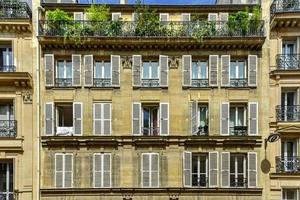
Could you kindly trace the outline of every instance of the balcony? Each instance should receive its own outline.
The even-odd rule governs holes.
[[[209,87],[209,80],[207,79],[192,79],[191,82],[191,86],[195,88],[204,88]]]
[[[93,83],[94,83],[94,87],[104,88],[109,87],[113,86],[112,85],[111,78],[94,78]]]
[[[142,135],[145,136],[159,136],[159,127],[142,127]]]
[[[276,172],[279,173],[295,173],[295,172],[299,173],[300,171],[300,157],[296,156],[286,157],[288,156],[277,156],[276,159]]]
[[[235,127],[230,127],[230,135],[235,136],[247,136],[248,134],[248,127],[246,126],[233,126]]]
[[[142,87],[146,87],[151,88],[160,87],[160,84],[159,79],[141,79],[141,85]]]
[[[55,81],[55,87],[72,87],[73,83],[72,85],[72,78],[56,78]]]
[[[277,70],[300,70],[300,54],[280,54],[276,56],[276,60]]]
[[[241,87],[248,87],[248,83],[246,78],[238,78],[236,79],[230,78],[230,87],[240,88]]]
[[[25,2],[11,1],[5,0],[0,2],[0,19],[30,19],[32,14],[31,11],[31,10],[27,3]]]
[[[13,138],[17,136],[17,121],[15,120],[0,120],[0,138]]]
[[[243,177],[239,177],[237,178],[230,178],[230,187],[237,187],[235,188],[243,187],[247,187],[248,183],[247,182],[247,178]]]
[[[300,106],[298,105],[290,106],[286,106],[280,105],[276,107],[276,114],[277,122],[299,122],[300,120]]]
[[[209,132],[209,128],[208,125],[203,125],[205,126],[199,126],[198,129],[197,134],[196,132],[195,136],[208,136]]]
[[[199,174],[197,173],[192,173],[192,186],[195,187],[208,187],[208,180],[209,180],[207,176],[205,175],[203,175],[199,177]]]
[[[0,72],[15,72],[16,70],[16,66],[12,65],[2,65],[4,66],[0,66]]]

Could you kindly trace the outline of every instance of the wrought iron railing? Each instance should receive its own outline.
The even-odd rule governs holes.
[[[276,115],[277,121],[300,121],[300,106],[298,105],[288,106],[282,105],[278,105],[276,108]]]
[[[200,175],[200,178],[198,174],[199,173],[192,173],[192,186],[195,187],[208,187],[208,177],[205,175]]]
[[[247,182],[247,178],[245,177],[240,177],[236,178],[230,178],[230,187],[247,187],[248,183]]]
[[[246,126],[233,126],[235,127],[230,127],[230,135],[235,136],[247,136],[248,134],[248,127]]]
[[[3,1],[4,0],[0,1],[0,19],[27,19],[31,18],[32,14],[31,10],[27,3],[28,2],[22,2],[5,0]]]
[[[191,86],[197,88],[195,87],[200,88],[205,87],[209,87],[209,80],[207,79],[192,79],[191,82]]]
[[[55,81],[55,87],[72,87],[72,78],[56,78]]]
[[[260,37],[264,36],[264,20],[251,21],[247,27],[241,26],[231,22],[217,21],[209,21],[172,22],[168,22],[146,23],[141,26],[137,22],[131,21],[111,21],[107,22],[95,21],[58,21],[58,22],[43,20],[39,20],[39,36],[57,36],[68,37],[68,34],[72,33],[84,37],[188,37],[186,38],[194,37],[201,31],[204,37]]]
[[[16,70],[16,66],[12,65],[2,65],[4,66],[0,66],[0,72],[15,72]]]
[[[141,86],[144,87],[158,87],[160,86],[159,79],[142,79],[141,82]]]
[[[50,4],[54,3],[65,4],[72,4],[70,3],[77,4],[81,2],[94,3],[98,0],[83,0],[85,1],[81,0],[60,0],[62,1],[56,0],[41,0],[42,3]]]
[[[277,156],[276,159],[276,171],[277,173],[290,172],[300,172],[300,157],[298,156]]]
[[[300,1],[298,0],[274,0],[272,4],[271,5],[270,9],[271,17],[275,17],[273,16],[277,13],[292,12],[299,12],[300,10]]]
[[[94,78],[94,87],[111,87],[112,85],[111,78]]]
[[[300,68],[300,54],[280,54],[276,56],[277,69],[282,70],[299,70]]]
[[[17,121],[15,120],[0,120],[0,137],[16,137],[17,135]]]
[[[230,78],[230,87],[247,87],[248,85],[247,78]]]
[[[204,125],[206,126],[199,126],[198,129],[197,134],[196,132],[195,136],[207,136],[209,133],[209,129],[208,125]]]
[[[159,134],[159,127],[142,127],[142,135],[145,136],[158,136]]]

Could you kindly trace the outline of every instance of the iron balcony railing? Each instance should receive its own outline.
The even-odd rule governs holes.
[[[299,70],[300,68],[300,54],[280,54],[276,56],[277,69],[280,70]]]
[[[247,87],[248,85],[247,78],[230,78],[230,87],[238,87],[236,88],[241,87]]]
[[[275,17],[273,16],[277,13],[294,12],[299,12],[300,10],[300,1],[298,0],[274,0],[272,4],[271,5],[270,9],[271,17]]]
[[[12,65],[2,65],[4,66],[0,66],[0,72],[15,72],[16,70],[16,66]]]
[[[112,85],[111,78],[94,78],[93,83],[94,81],[94,87],[111,87]]]
[[[240,177],[236,178],[230,178],[230,187],[247,187],[248,183],[247,182],[247,178],[245,177]]]
[[[300,106],[298,105],[287,106],[283,105],[278,105],[276,108],[276,115],[277,121],[281,122],[296,121],[300,121]]]
[[[0,1],[0,19],[27,19],[31,18],[32,14],[31,10],[27,2],[23,2],[6,0],[2,1]]]
[[[208,125],[203,125],[205,126],[199,126],[198,129],[197,134],[196,132],[195,136],[208,136],[209,132],[209,128]]]
[[[72,87],[72,78],[56,78],[55,81],[55,87]]]
[[[0,120],[0,137],[16,137],[17,135],[17,121],[15,120]]]
[[[205,175],[204,174],[199,177],[198,173],[192,173],[192,186],[195,187],[208,187],[208,177]]]
[[[141,86],[144,87],[158,87],[160,86],[159,79],[142,79],[141,82]]]
[[[257,37],[264,37],[264,20],[251,21],[247,27],[241,26],[233,22],[215,21],[205,21],[175,22],[168,21],[170,22],[145,23],[141,25],[133,21],[111,21],[107,22],[95,21],[55,21],[39,20],[39,36],[49,36],[68,37],[68,34],[76,33],[76,35],[83,37],[177,37],[194,38],[200,31],[204,38],[205,37]]]
[[[276,159],[276,171],[277,173],[292,172],[290,173],[296,172],[300,172],[300,157],[298,156],[277,156]]]
[[[235,136],[247,136],[248,134],[248,127],[246,126],[233,126],[235,127],[230,127],[230,135]]]
[[[191,86],[196,88],[209,87],[209,80],[207,79],[192,79],[191,82]]]
[[[159,127],[142,127],[142,135],[145,136],[159,136]]]

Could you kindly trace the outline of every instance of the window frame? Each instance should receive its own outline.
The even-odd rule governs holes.
[[[93,69],[94,70],[93,77],[95,79],[110,79],[111,81],[112,77],[112,70],[111,61],[99,60],[95,60],[93,66],[94,66]],[[110,75],[109,77],[105,77],[105,64],[108,63],[110,67]],[[101,74],[100,72],[100,77],[95,76],[97,75],[96,71],[97,63],[100,63],[100,68]]]
[[[241,105],[230,105],[229,108],[229,127],[231,127],[231,109],[234,108],[235,110],[235,116],[234,127],[237,126],[239,118],[239,108],[243,108],[244,109],[243,112],[243,118],[244,118],[243,120],[244,122],[242,126],[247,126],[248,122],[247,124],[247,115],[248,109],[247,111],[247,106]]]
[[[283,42],[282,40],[281,51],[283,55],[290,55],[297,54],[297,41],[288,40],[284,40]],[[286,53],[288,48],[287,49],[288,45],[293,45],[293,52],[294,50],[293,54],[288,54]]]
[[[155,61],[149,60],[151,61],[142,61],[142,64],[141,69],[142,67],[141,74],[141,80],[159,80],[160,82],[160,70],[159,61]],[[144,63],[148,63],[149,64],[149,68],[148,72],[149,78],[145,78],[144,75],[144,71],[145,71],[144,67]],[[153,70],[154,66],[152,66],[152,63],[157,63],[157,76],[155,79],[153,76]]]
[[[246,79],[247,77],[247,64],[246,60],[238,59],[234,60],[230,60],[229,73],[229,78],[230,80],[239,79]],[[244,70],[243,77],[241,77],[239,76],[240,72],[240,68],[239,63],[244,63]],[[232,77],[231,76],[232,63],[233,63],[235,63],[234,67],[235,69],[235,75],[236,76]]]
[[[64,59],[57,59],[56,61],[55,76],[58,79],[72,79],[73,81],[73,67],[72,60]],[[71,67],[72,71],[71,72],[71,78],[68,78],[67,75],[67,63],[71,63]],[[64,71],[63,73],[63,77],[60,77],[58,71],[59,73],[59,63],[60,63],[63,62],[63,67]]]
[[[142,135],[145,136],[144,131],[144,111],[145,109],[149,109],[150,110],[149,115],[149,119],[148,124],[149,122],[150,127],[147,128],[150,128],[149,135],[147,136],[152,136],[154,131],[153,118],[153,112],[156,108],[157,110],[157,127],[155,127],[157,130],[157,135],[160,135],[160,130],[159,132],[160,124],[160,106],[158,105],[149,106],[141,104],[141,123]],[[153,129],[151,134],[151,128]]]
[[[6,183],[5,190],[6,188],[5,192],[0,192],[5,195],[7,200],[9,200],[9,196],[14,194],[15,182],[15,160],[13,159],[1,159],[0,162],[2,164],[7,164],[6,167]],[[9,165],[13,166],[12,167],[12,180],[10,179],[10,175],[11,175],[9,170],[10,166]],[[10,185],[10,181],[12,181],[12,189],[14,190],[10,191],[9,189],[10,189],[9,183]]]
[[[237,187],[231,186],[231,176],[234,175],[235,179],[236,180],[237,180],[239,175],[243,175],[243,180],[244,180],[249,177],[247,177],[247,167],[248,169],[247,162],[247,155],[238,153],[236,154],[234,154],[230,153],[230,161],[229,178],[230,182],[229,187],[240,188],[248,187],[247,186],[247,180],[244,184],[244,186],[235,186]],[[243,173],[239,173],[238,170],[238,156],[243,157]],[[232,174],[231,169],[231,160],[233,156],[234,158],[234,171]]]
[[[195,60],[193,61],[192,59],[191,75],[191,79],[201,80],[208,79],[208,61],[206,60]],[[195,78],[193,77],[194,73],[194,64],[196,63],[198,74],[197,72],[197,77]],[[203,72],[202,69],[202,63],[205,63],[206,65],[205,70],[206,74],[205,72],[205,78],[202,77]]]
[[[160,158],[159,153],[142,153],[141,156],[141,168],[142,186],[144,188],[158,188],[160,185]],[[158,172],[157,170],[158,178],[158,184],[157,186],[153,186],[152,179],[152,175],[151,177],[152,171],[152,167],[151,169],[152,163],[152,155],[157,155],[158,160],[157,163],[158,167],[157,165]],[[143,155],[145,155],[145,154],[149,155],[149,171],[144,170],[143,167]],[[143,173],[146,172],[149,174],[149,187],[143,185],[143,178],[144,180]]]
[[[57,187],[56,182],[56,171],[57,173],[56,167],[57,163],[56,156],[58,155],[62,155],[62,171],[58,171],[61,172],[62,172],[62,177],[63,175],[62,182],[62,187],[60,188],[73,188],[73,183],[74,179],[73,181],[74,175],[73,176],[74,166],[74,160],[73,153],[55,153],[54,158],[55,156],[55,177],[54,175],[55,188],[59,188],[61,187]],[[72,165],[71,163],[72,168],[71,175],[72,173],[71,180],[71,185],[70,187],[66,187],[65,184],[65,173],[66,173],[65,169],[65,165],[66,155],[71,155],[72,160],[71,161]]]
[[[292,190],[293,191],[294,189],[294,194],[296,194],[295,198],[293,199],[298,200],[299,196],[299,189],[295,188],[282,188],[282,200],[291,200],[287,198],[287,193],[285,192]]]
[[[209,170],[208,168],[209,162],[208,154],[202,153],[192,153],[191,162],[192,162],[191,169],[192,187],[206,187],[208,186]],[[201,180],[201,175],[205,175],[206,180],[206,186],[194,185],[193,182],[193,175],[197,175],[197,179]],[[205,155],[205,173],[201,173],[201,156],[204,157]],[[197,157],[197,173],[193,173],[193,158],[196,157]]]

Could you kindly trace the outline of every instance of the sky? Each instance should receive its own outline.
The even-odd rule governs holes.
[[[215,2],[215,0],[141,0],[143,4],[148,4],[169,5],[200,5],[214,4]],[[121,0],[93,0],[97,3],[114,4],[119,4],[119,1]],[[86,3],[92,0],[79,0],[80,3]],[[135,4],[136,0],[128,0],[128,3],[131,4]]]

